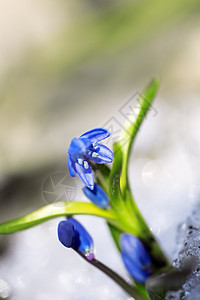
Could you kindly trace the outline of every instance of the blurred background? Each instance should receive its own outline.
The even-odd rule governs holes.
[[[167,254],[173,259],[176,255],[176,228],[179,223],[183,222],[199,202],[200,124],[200,4],[198,0],[159,1],[137,0],[77,0],[59,1],[48,0],[0,0],[0,135],[1,139],[0,156],[0,222],[21,216],[33,210],[63,198],[83,201],[81,181],[69,179],[67,164],[67,151],[71,138],[91,129],[106,124],[115,129],[123,120],[121,110],[133,94],[141,91],[154,76],[161,76],[161,86],[156,100],[139,133],[131,158],[130,179],[136,201],[152,230],[160,241]],[[83,261],[72,251],[68,251],[58,243],[56,233],[57,219],[23,232],[7,236],[0,236],[0,299],[22,300],[81,299],[131,299],[109,279]],[[81,216],[77,218],[82,221],[95,239],[97,257],[128,279],[128,276],[106,228],[104,221],[93,217]]]

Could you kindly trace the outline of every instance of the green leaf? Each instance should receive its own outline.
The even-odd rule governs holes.
[[[122,196],[120,188],[120,179],[122,168],[122,152],[120,147],[119,144],[115,143],[113,145],[113,151],[114,155],[113,166],[110,173],[109,182],[109,194],[111,206],[118,211],[121,209],[125,208],[124,207]]]
[[[44,222],[57,217],[70,215],[77,214],[85,214],[98,216],[107,219],[111,222],[115,223],[115,213],[111,210],[104,210],[99,208],[92,203],[78,202],[57,202],[57,203],[45,206],[27,215],[17,219],[0,224],[0,234],[5,234],[14,233],[19,231],[24,230]]]
[[[107,224],[111,233],[113,239],[118,250],[120,251],[120,236],[122,232],[123,231],[121,231],[107,221]]]
[[[124,195],[128,187],[129,190],[128,173],[128,166],[131,149],[132,146],[136,136],[143,121],[147,113],[151,107],[151,105],[155,97],[156,93],[158,89],[160,80],[156,77],[145,89],[142,93],[140,98],[138,102],[140,103],[140,109],[139,113],[137,117],[133,123],[131,123],[127,121],[127,124],[125,124],[125,131],[123,131],[121,137],[120,141],[128,141],[121,145],[122,149],[123,157],[122,170],[120,182],[122,194]]]
[[[132,197],[131,191],[127,192],[124,199],[121,192],[120,183],[120,179],[122,168],[122,162],[123,164],[122,156],[122,152],[121,147],[119,143],[114,143],[113,148],[114,155],[113,166],[110,173],[109,182],[109,193],[110,203],[112,208],[115,212],[118,217],[118,219],[123,226],[126,230],[124,231],[118,226],[115,231],[110,229],[112,235],[115,240],[117,247],[119,247],[119,237],[122,232],[126,232],[130,231],[131,233],[136,235],[140,234],[143,228],[145,232],[147,226],[142,217]]]
[[[109,193],[109,178],[111,170],[110,169],[107,165],[103,164],[98,164],[96,163],[93,167],[96,181],[103,189],[108,195]]]

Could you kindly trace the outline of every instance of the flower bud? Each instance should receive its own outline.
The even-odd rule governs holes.
[[[94,185],[94,189],[92,190],[87,187],[86,186],[82,189],[86,197],[87,197],[96,205],[101,208],[106,208],[108,206],[109,200],[109,199],[107,195],[104,191],[99,185],[95,184]]]
[[[127,270],[131,276],[134,280],[141,283],[145,283],[145,282],[147,279],[151,274],[151,269],[144,270],[136,266],[131,259],[129,259],[122,251],[121,256],[122,254],[122,259]]]
[[[144,283],[149,276],[151,275],[152,271],[150,267],[151,263],[151,259],[148,253],[139,239],[134,236],[126,233],[121,235],[120,242],[121,249],[122,253],[121,253],[124,264],[131,276],[137,281],[141,283]]]
[[[72,248],[81,252],[86,256],[88,260],[92,260],[94,258],[93,245],[93,241],[91,237],[87,231],[85,229],[78,221],[71,217],[67,219],[69,220],[62,221],[59,223],[58,228],[58,238],[59,240],[65,247]]]
[[[69,222],[74,226],[75,236],[73,243],[73,248],[77,249],[78,250],[87,256],[87,259],[92,260],[94,257],[94,248],[93,241],[91,237],[84,227],[78,221],[73,218],[69,217],[71,218],[68,218],[68,222]]]
[[[58,238],[59,240],[64,246],[69,248],[73,246],[74,242],[75,234],[75,232],[73,224],[65,220],[66,221],[61,221],[58,226]]]

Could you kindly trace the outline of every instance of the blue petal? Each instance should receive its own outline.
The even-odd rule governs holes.
[[[77,156],[83,154],[85,154],[88,149],[91,145],[92,144],[90,140],[85,138],[84,139],[76,138],[77,137],[73,138],[68,149],[68,153],[72,156]]]
[[[112,151],[107,147],[101,144],[97,143],[94,147],[89,148],[88,152],[86,154],[87,157],[91,160],[97,163],[102,164],[107,163],[111,163],[113,160],[114,156]]]
[[[94,189],[94,180],[92,172],[92,169],[89,163],[86,159],[82,157],[78,157],[74,164],[74,168],[76,172],[84,184],[90,189]]]
[[[143,269],[151,265],[151,259],[148,253],[139,239],[134,236],[130,234],[125,233],[121,235],[120,240],[120,245],[123,253],[138,267]]]
[[[84,138],[90,139],[91,142],[94,143],[102,140],[110,136],[110,133],[105,129],[101,128],[98,128],[91,130],[85,133],[80,136],[81,139]]]
[[[109,200],[107,195],[104,191],[99,185],[95,184],[94,185],[94,189],[92,190],[88,189],[90,188],[85,187],[82,189],[85,195],[96,205],[101,208],[106,208],[108,206]]]
[[[75,177],[75,173],[73,168],[73,164],[70,156],[69,154],[68,161],[68,167],[70,176]]]
[[[94,247],[92,238],[86,230],[83,226],[81,226],[83,225],[73,218],[69,217],[71,218],[68,218],[68,221],[73,224],[75,232],[75,238],[74,247],[78,249],[80,251],[87,255],[88,253],[91,257],[91,255],[93,252]]]
[[[61,221],[58,226],[58,238],[61,243],[66,247],[71,248],[69,247],[73,246],[75,235],[74,227],[73,224],[67,221]]]
[[[124,264],[126,268],[134,280],[141,283],[145,283],[145,282],[150,275],[150,272],[139,268],[139,267],[134,264],[132,260],[130,260],[123,252],[121,253]]]

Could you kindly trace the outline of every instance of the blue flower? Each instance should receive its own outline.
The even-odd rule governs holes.
[[[151,259],[148,253],[139,239],[134,236],[126,233],[121,235],[120,241],[121,251],[122,258],[125,266],[128,271],[133,278],[135,280],[141,283],[145,283],[146,279],[152,274],[152,271],[150,267],[151,265]]]
[[[103,209],[107,207],[109,203],[109,199],[107,195],[101,187],[95,183],[94,185],[94,189],[92,190],[87,187],[86,186],[82,189],[84,193],[94,204]]]
[[[86,256],[88,260],[92,260],[94,257],[94,250],[93,241],[91,237],[87,231],[85,229],[78,221],[73,218],[69,217],[68,220],[62,221],[59,223],[58,228],[58,238],[59,240],[65,247],[72,248],[81,252]]]
[[[103,145],[98,142],[110,136],[110,133],[105,129],[101,128],[97,128],[83,134],[78,138],[73,138],[68,149],[69,158],[68,156],[68,163],[69,171],[70,175],[74,177],[76,172],[80,178],[87,187],[92,190],[94,189],[94,180],[91,167],[89,161],[93,161],[99,164],[110,163],[113,161],[113,153],[110,149]]]

